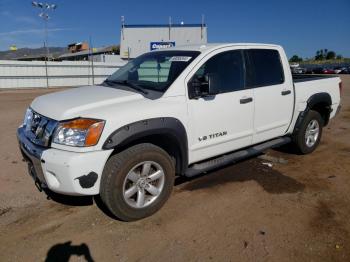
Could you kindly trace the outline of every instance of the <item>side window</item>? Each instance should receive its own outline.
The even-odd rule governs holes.
[[[244,87],[244,74],[242,52],[239,50],[234,50],[221,53],[211,58],[200,67],[193,77],[197,77],[199,79],[203,78],[207,75],[215,75],[216,81],[212,84],[214,84],[213,89],[217,90],[219,94],[220,93],[233,92],[233,91],[242,90]]]
[[[250,49],[245,51],[246,53],[246,60],[250,62],[246,65],[247,72],[246,81],[247,87],[259,87],[273,85],[282,84],[284,81],[284,72],[279,53],[277,50],[263,49]]]

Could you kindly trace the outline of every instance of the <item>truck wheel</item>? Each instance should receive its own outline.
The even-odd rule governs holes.
[[[298,132],[294,135],[293,140],[294,143],[299,152],[303,154],[307,154],[313,152],[316,148],[320,142],[322,134],[322,129],[324,122],[320,114],[316,111],[310,110],[307,114],[302,123]]]
[[[160,209],[170,196],[174,184],[175,172],[174,164],[170,156],[162,149],[152,144],[145,143],[133,146],[111,157],[106,164],[102,175],[100,195],[102,200],[111,212],[118,218],[125,221],[131,221],[140,219],[151,215]]]

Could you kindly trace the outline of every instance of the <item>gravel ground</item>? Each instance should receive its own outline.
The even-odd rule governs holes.
[[[34,90],[0,91],[0,167],[0,247],[1,261],[41,261],[45,260],[74,261],[211,261],[350,261],[350,176],[350,76],[342,76],[344,90],[341,113],[325,128],[321,144],[315,152],[306,156],[296,155],[285,149],[271,150],[261,157],[253,158],[194,179],[177,179],[173,194],[165,206],[153,216],[137,222],[127,223],[112,219],[98,198],[82,197],[78,198],[53,196],[49,199],[35,188],[32,179],[27,175],[26,164],[22,162],[17,145],[15,132],[23,117],[24,112],[34,97],[54,90]],[[264,163],[273,163],[271,168]]]

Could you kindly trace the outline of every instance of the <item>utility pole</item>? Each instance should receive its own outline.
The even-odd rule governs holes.
[[[57,7],[57,5],[55,4],[42,3],[40,2],[32,1],[32,6],[36,8],[39,8],[46,11],[41,12],[39,15],[44,21],[44,47],[46,50],[45,64],[46,84],[48,89],[49,87],[49,83],[48,68],[48,64],[50,53],[49,54],[48,35],[48,21],[50,18],[47,12],[47,11],[51,10],[55,10]]]
[[[203,32],[205,24],[205,18],[204,14],[202,14],[201,25],[201,39],[203,39]]]
[[[48,73],[48,63],[47,65],[48,59],[48,48],[46,42],[44,42],[44,48],[46,48],[47,54],[46,53],[45,64],[45,69],[46,83],[46,87],[49,88],[49,84]]]
[[[171,39],[171,32],[172,22],[172,18],[173,17],[169,16],[169,42]]]
[[[46,81],[47,88],[49,88],[49,84],[48,69],[49,52],[48,39],[48,31],[47,27],[48,19],[44,19],[45,29],[45,38],[44,47],[46,47],[46,54],[45,65]]]
[[[125,21],[125,17],[123,16],[121,16],[121,26],[122,38],[124,41],[125,37],[124,39],[124,33]]]
[[[89,36],[90,56],[91,62],[92,72],[91,70],[92,74],[92,85],[94,85],[95,84],[94,79],[94,61],[93,52],[93,48],[92,43],[91,36]]]

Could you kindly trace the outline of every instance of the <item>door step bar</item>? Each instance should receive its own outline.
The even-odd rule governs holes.
[[[270,148],[278,147],[287,144],[291,142],[291,137],[281,137],[276,139],[275,139],[259,144],[253,146],[242,150],[236,151],[232,153],[226,154],[213,159],[194,164],[187,169],[185,173],[185,177],[192,177],[200,174],[217,168],[226,165],[231,164],[235,162],[252,156],[257,155]]]

